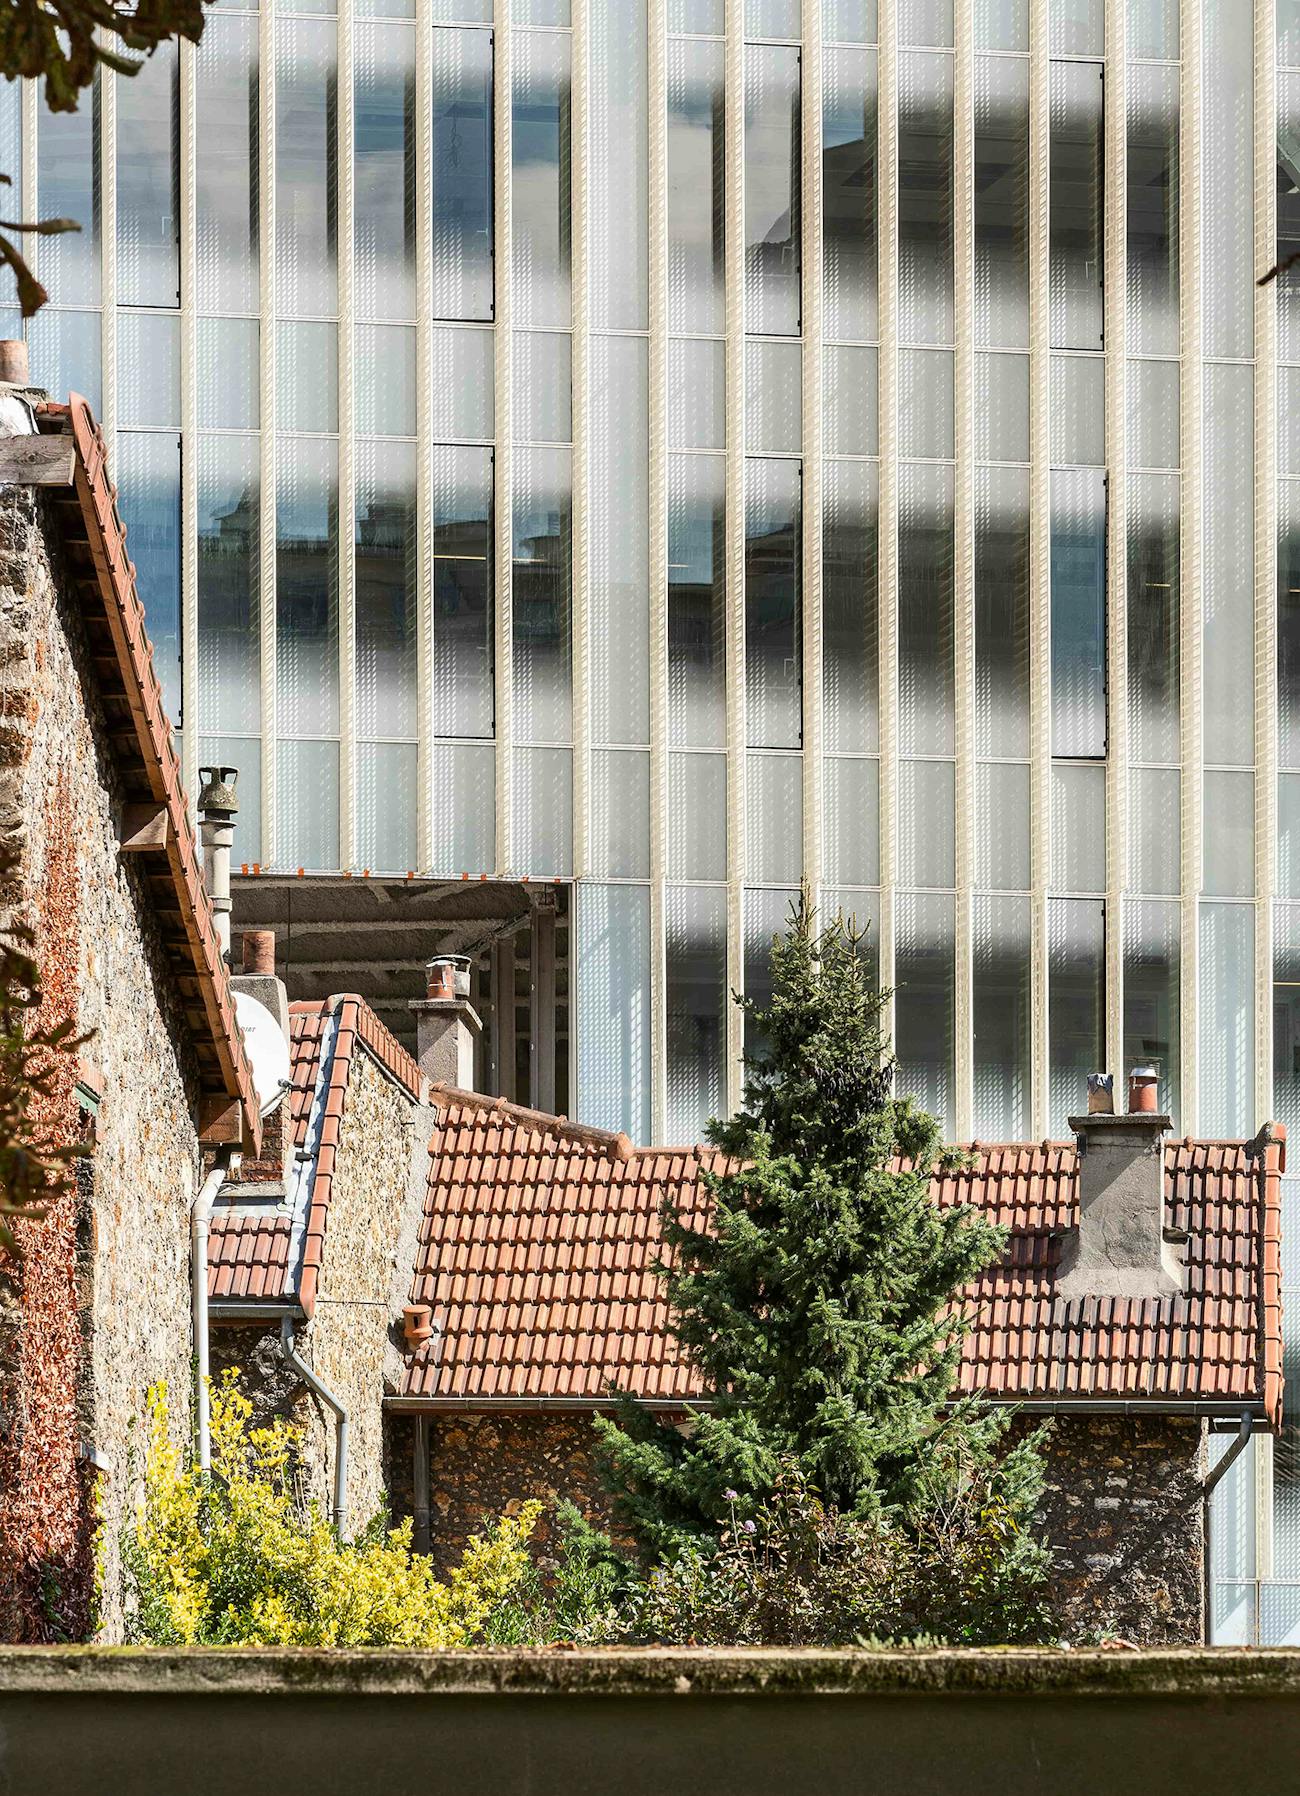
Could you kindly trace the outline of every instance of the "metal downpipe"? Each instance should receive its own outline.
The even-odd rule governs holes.
[[[1255,1430],[1256,1418],[1252,1412],[1244,1411],[1240,1417],[1237,1433],[1228,1449],[1217,1463],[1210,1469],[1202,1483],[1203,1518],[1202,1531],[1204,1572],[1203,1576],[1204,1638],[1208,1644],[1211,1628],[1213,1581],[1211,1522],[1212,1518],[1212,1497],[1215,1489],[1243,1452]]]
[[[337,1532],[342,1538],[346,1517],[347,1458],[348,1450],[348,1412],[343,1403],[298,1354],[295,1343],[295,1325],[292,1317],[285,1317],[281,1324],[281,1346],[286,1361],[334,1414],[336,1419],[336,1456],[334,1486],[333,1520]]]

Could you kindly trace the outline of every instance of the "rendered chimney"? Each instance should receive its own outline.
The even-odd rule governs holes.
[[[473,1091],[475,1078],[475,1051],[482,1028],[481,1020],[469,1000],[469,962],[466,957],[445,955],[426,963],[426,997],[411,1002],[410,1008],[417,1018],[417,1060],[421,1071],[430,1082]]]
[[[201,842],[203,850],[205,885],[211,902],[221,951],[228,959],[230,950],[230,862],[234,833],[234,820],[239,808],[235,790],[239,772],[233,767],[204,767],[199,770],[202,783],[198,803]]]
[[[1079,1222],[1065,1240],[1056,1291],[1061,1298],[1110,1297],[1133,1299],[1174,1295],[1185,1290],[1186,1275],[1177,1238],[1170,1239],[1165,1224],[1164,1134],[1171,1128],[1171,1118],[1153,1109],[1131,1107],[1126,1114],[1095,1112],[1068,1119],[1079,1148]],[[1148,1086],[1131,1083],[1129,1092],[1140,1091],[1145,1105]]]

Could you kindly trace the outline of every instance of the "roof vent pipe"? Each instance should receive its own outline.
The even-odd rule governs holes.
[[[205,885],[212,907],[221,954],[228,962],[231,943],[231,911],[230,868],[234,831],[234,820],[239,808],[236,792],[238,772],[234,767],[201,767],[199,776],[203,782],[198,801],[200,832],[204,863]]]

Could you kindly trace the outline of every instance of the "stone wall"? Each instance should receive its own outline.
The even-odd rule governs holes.
[[[104,1628],[110,1639],[122,1628],[117,1542],[138,1482],[128,1443],[148,1385],[167,1380],[178,1434],[187,1427],[189,1402],[188,1215],[198,1176],[194,1066],[145,895],[132,867],[118,855],[116,782],[84,641],[58,562],[52,504],[29,489],[8,488],[0,496],[0,832],[22,858],[13,909],[33,925],[45,984],[44,1019],[67,1019],[92,1037],[82,1051],[84,1081],[101,1089],[89,1165],[43,1221],[22,1226],[23,1261],[0,1271],[0,1635],[26,1640],[80,1637],[91,1621],[93,1512],[89,1453],[106,1461],[100,1482],[104,1551]],[[64,1066],[47,1121],[61,1140],[85,1132],[74,1094],[77,1067]]]
[[[1200,1643],[1204,1624],[1204,1578],[1201,1480],[1204,1468],[1202,1426],[1194,1420],[1094,1416],[1057,1419],[1047,1451],[1048,1480],[1043,1513],[1046,1534],[1056,1553],[1057,1569],[1053,1594],[1064,1637],[1084,1644],[1112,1634],[1145,1646]]]

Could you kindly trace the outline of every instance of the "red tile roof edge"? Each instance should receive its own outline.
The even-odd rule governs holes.
[[[358,1003],[357,1029],[359,1042],[414,1102],[419,1101],[426,1082],[416,1061],[381,1021],[365,1000],[352,994],[344,994]]]
[[[616,1161],[625,1162],[636,1156],[678,1152],[697,1153],[698,1147],[677,1149],[653,1147],[635,1147],[626,1133],[574,1122],[566,1117],[525,1107],[507,1100],[441,1083],[432,1083],[429,1088],[430,1101],[436,1105],[440,1100],[470,1108],[478,1108],[537,1130],[559,1135],[571,1140],[583,1142],[604,1150]]]
[[[362,1000],[346,995],[324,1000],[324,1007],[336,1022],[327,1077],[322,1097],[321,1121],[304,1232],[300,1270],[290,1266],[286,1272],[284,1296],[294,1296],[294,1277],[297,1270],[297,1298],[307,1319],[314,1315],[341,1124],[346,1102],[346,1090],[358,1035],[357,1016]]]
[[[1263,1399],[1266,1414],[1274,1431],[1281,1427],[1283,1396],[1283,1365],[1281,1239],[1281,1179],[1286,1166],[1287,1131],[1284,1124],[1268,1122],[1255,1140],[1259,1148],[1262,1215],[1262,1252],[1259,1329],[1262,1341]]]
[[[81,581],[82,600],[96,602],[110,637],[122,690],[131,718],[133,743],[124,735],[118,742],[119,760],[134,750],[135,774],[147,785],[152,801],[165,809],[168,821],[166,859],[180,914],[184,945],[180,955],[196,985],[205,1024],[205,1037],[215,1051],[215,1069],[203,1081],[209,1095],[239,1106],[244,1141],[260,1152],[261,1121],[253,1077],[236,1019],[228,969],[221,955],[212,908],[206,891],[179,765],[163,703],[133,566],[126,552],[126,533],[108,475],[106,445],[86,399],[73,393],[66,407],[48,403],[40,408],[43,421],[68,429],[75,448],[74,486],[95,577]],[[205,1134],[209,1119],[200,1119],[200,1133]]]

